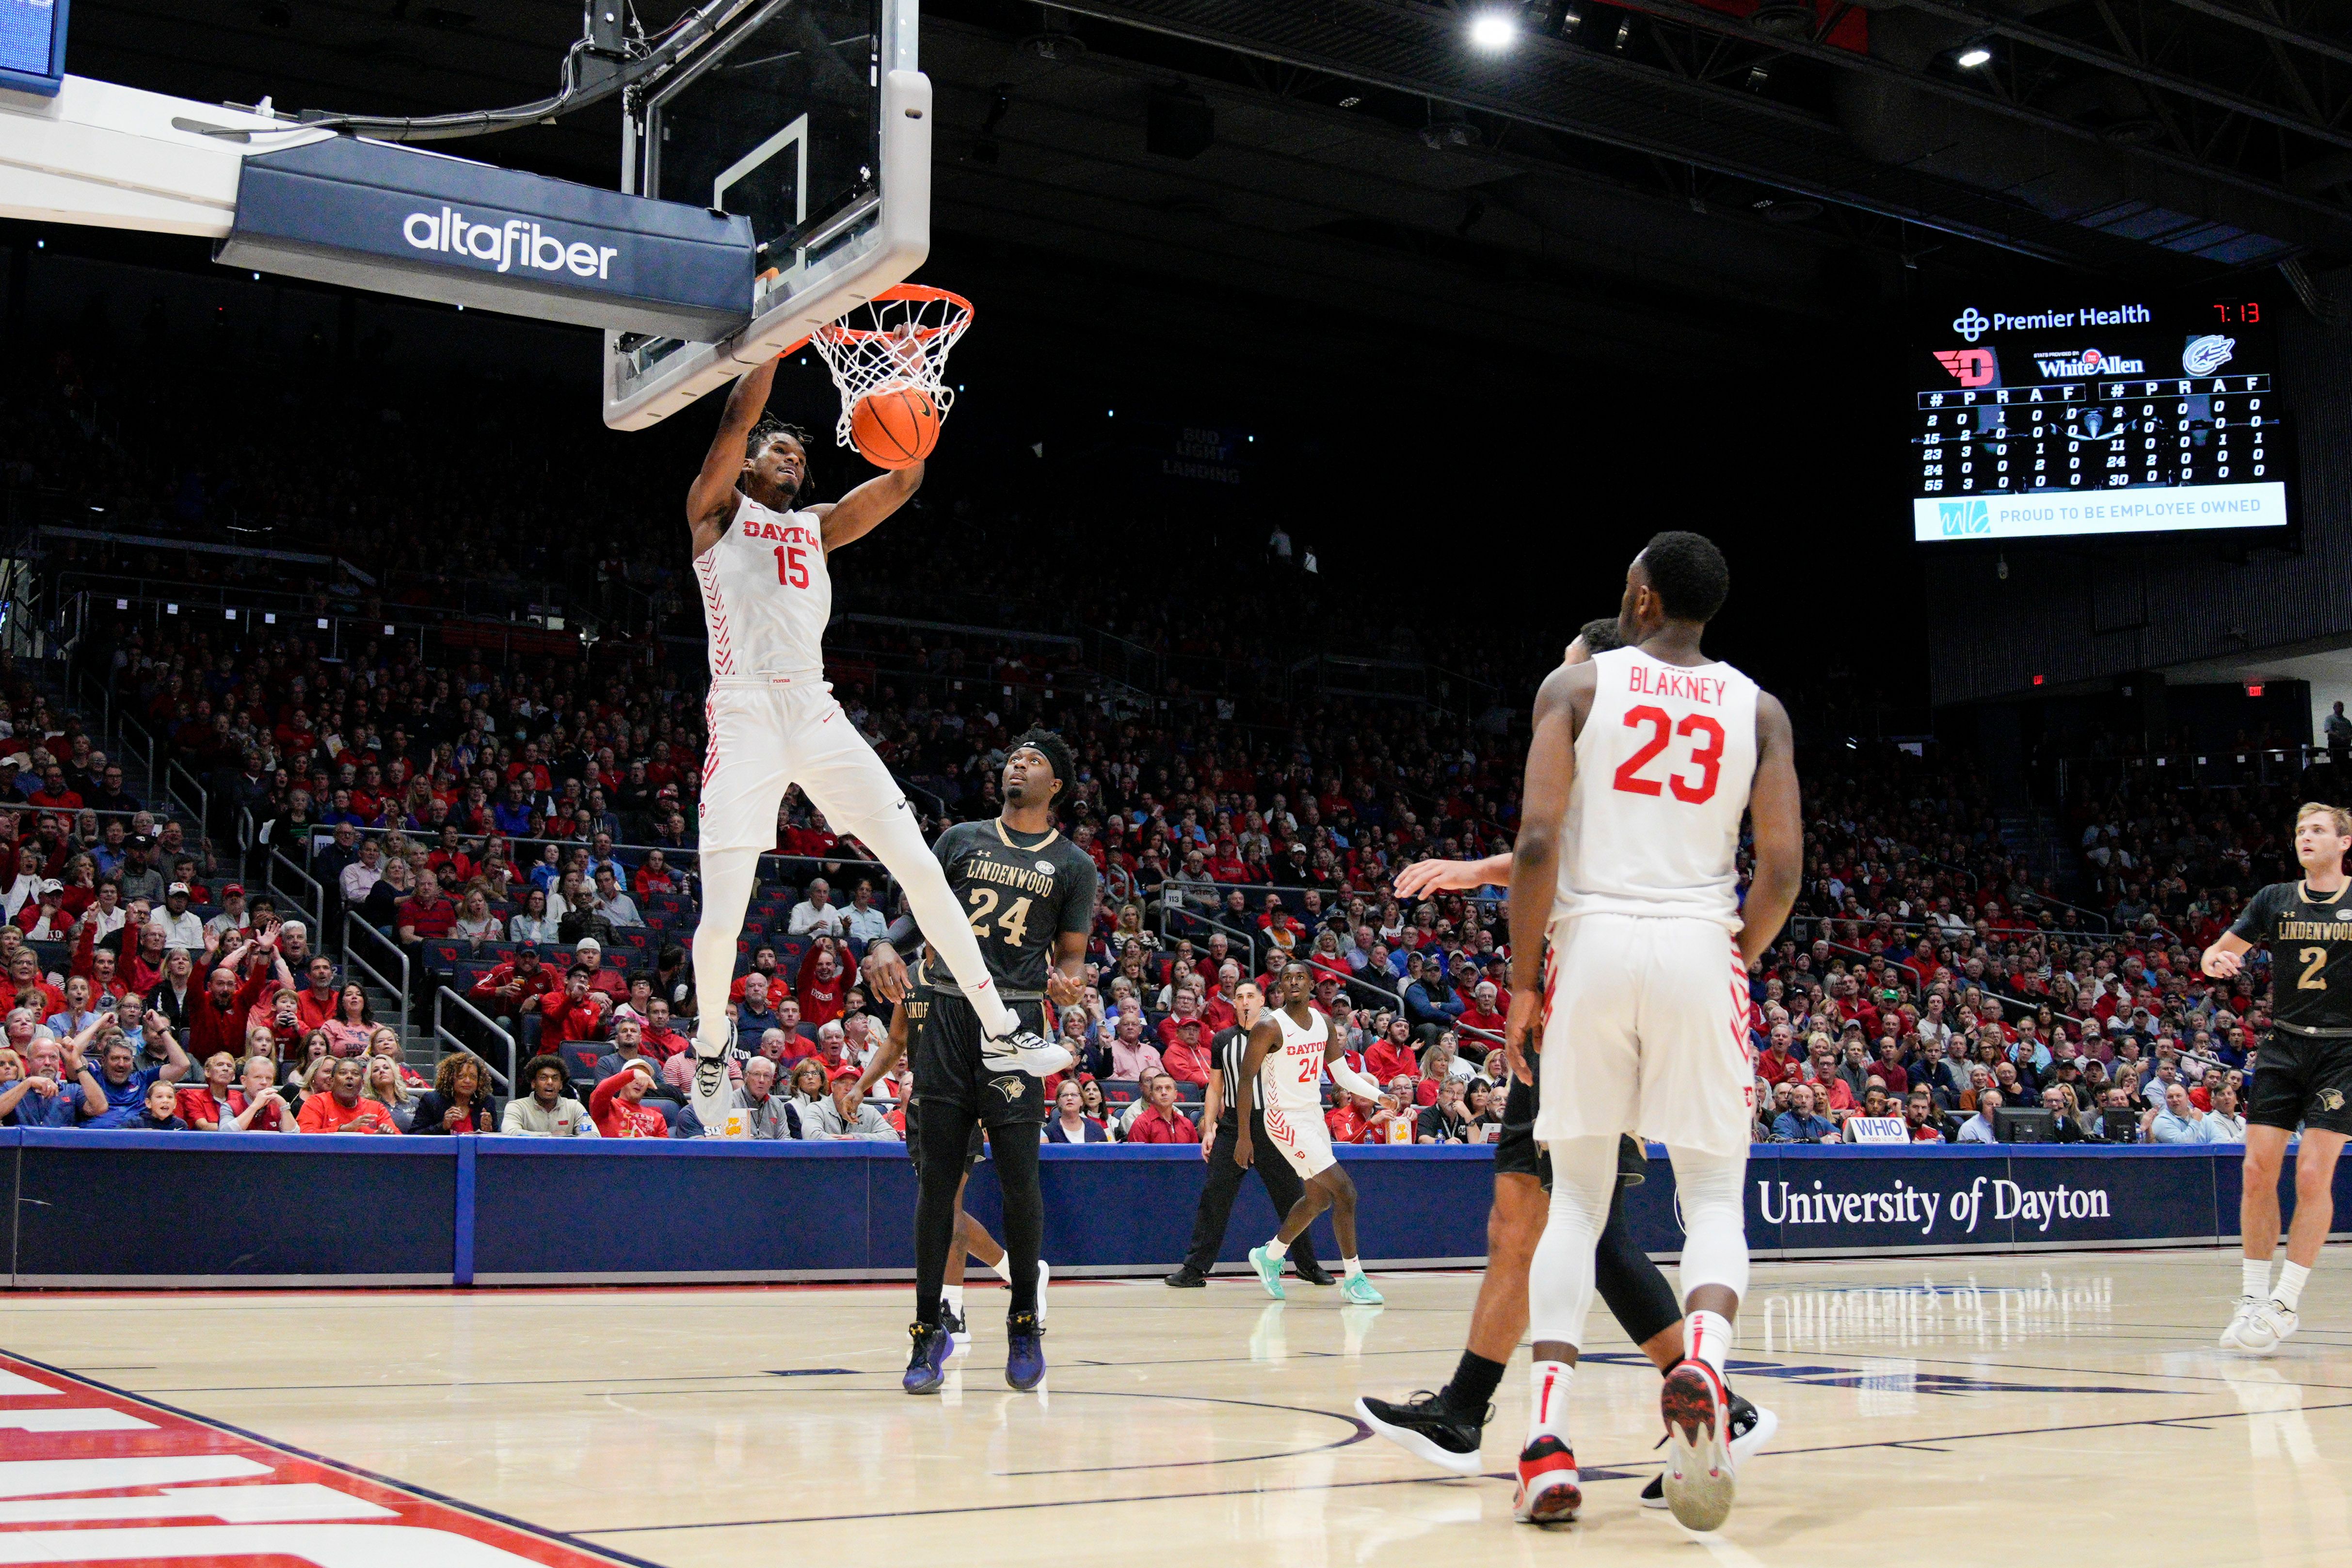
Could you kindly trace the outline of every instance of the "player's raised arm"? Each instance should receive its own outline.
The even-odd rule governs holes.
[[[1784,706],[1769,693],[1758,692],[1758,759],[1749,801],[1754,847],[1754,874],[1743,907],[1743,923],[1738,941],[1743,960],[1752,967],[1786,923],[1799,889],[1802,868],[1802,840],[1800,788],[1794,765],[1792,728]]]
[[[714,543],[735,507],[737,480],[743,468],[749,437],[766,408],[779,359],[772,357],[740,376],[730,394],[718,428],[688,497],[687,512],[698,554]]]
[[[1556,669],[1540,687],[1534,708],[1534,726],[1523,778],[1520,821],[1512,858],[1509,905],[1512,1002],[1505,1031],[1507,1058],[1517,1076],[1533,1081],[1524,1057],[1524,1040],[1532,1028],[1541,1000],[1539,983],[1543,950],[1556,896],[1559,837],[1573,780],[1577,698],[1589,707],[1595,681],[1593,666],[1587,664]]]
[[[910,500],[922,484],[925,464],[919,459],[907,468],[886,471],[852,489],[838,501],[810,507],[821,519],[824,545],[828,553],[866,535]]]
[[[1281,1037],[1279,1029],[1269,1017],[1252,1026],[1238,1079],[1231,1088],[1238,1131],[1233,1156],[1236,1164],[1245,1170],[1252,1164],[1254,1156],[1250,1129],[1253,1100],[1262,1066],[1269,1052],[1279,1047]]]

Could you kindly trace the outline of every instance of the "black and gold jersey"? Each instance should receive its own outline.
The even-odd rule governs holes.
[[[999,993],[1008,998],[1042,996],[1056,941],[1063,933],[1088,931],[1093,922],[1099,879],[1096,867],[1087,852],[1053,829],[1038,837],[1014,834],[999,818],[958,824],[942,834],[933,849],[964,910]]]
[[[2254,895],[2230,930],[2246,942],[2269,945],[2273,972],[2272,1014],[2274,1023],[2300,1033],[2352,1037],[2352,887],[2316,896],[2301,881],[2268,885]]]

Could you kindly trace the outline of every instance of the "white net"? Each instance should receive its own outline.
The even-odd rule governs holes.
[[[842,399],[835,436],[840,446],[852,446],[852,413],[860,400],[882,390],[914,389],[927,394],[942,420],[952,405],[955,391],[943,378],[950,353],[972,318],[970,302],[948,291],[918,285],[898,285],[814,332],[810,342],[825,362]]]

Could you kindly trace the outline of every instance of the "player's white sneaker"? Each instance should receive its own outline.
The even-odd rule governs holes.
[[[2247,1320],[2260,1303],[2252,1295],[2240,1295],[2233,1303],[2232,1315],[2221,1331],[2218,1341],[2219,1347],[2226,1350],[2242,1348],[2239,1342],[2239,1336]]]
[[[729,1040],[708,1041],[698,1034],[693,1040],[694,1064],[690,1097],[695,1114],[707,1135],[722,1134],[728,1109],[730,1082],[727,1068],[731,1044]]]
[[[1728,1398],[1718,1374],[1705,1362],[1685,1360],[1666,1373],[1661,1394],[1661,1407],[1667,1431],[1667,1458],[1661,1489],[1676,1521],[1695,1531],[1710,1531],[1720,1527],[1730,1512],[1736,1491],[1736,1463],[1730,1448]]]
[[[2273,1297],[2252,1310],[2237,1326],[2235,1347],[2251,1354],[2268,1355],[2274,1352],[2282,1342],[2294,1333],[2299,1324],[2298,1313]]]
[[[1065,1070],[1076,1059],[1068,1048],[1055,1041],[1049,1041],[1034,1030],[1019,1028],[1009,1034],[989,1038],[982,1047],[983,1068],[993,1073],[1018,1071],[1043,1078]]]

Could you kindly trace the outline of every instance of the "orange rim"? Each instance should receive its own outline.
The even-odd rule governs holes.
[[[928,341],[960,326],[968,326],[975,311],[968,300],[951,291],[926,285],[901,283],[877,292],[869,302],[894,300],[952,304],[961,313],[961,318],[935,326],[918,326],[913,335],[917,341]],[[887,338],[896,335],[885,331],[849,327],[836,321],[818,329],[816,334],[831,341],[847,342]]]

